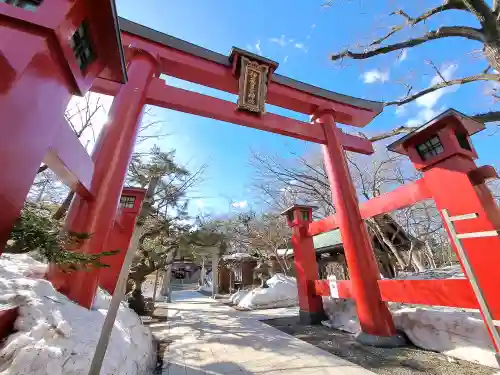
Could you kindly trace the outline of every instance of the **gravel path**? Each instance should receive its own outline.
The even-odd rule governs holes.
[[[388,349],[364,346],[355,341],[352,335],[342,331],[334,330],[320,325],[316,326],[307,326],[299,324],[297,316],[287,318],[281,318],[264,321],[265,323],[278,329],[283,332],[302,340],[337,356],[347,360],[380,375],[463,375],[488,375],[497,374],[499,370],[465,361],[456,360],[441,354],[422,350],[415,347]]]

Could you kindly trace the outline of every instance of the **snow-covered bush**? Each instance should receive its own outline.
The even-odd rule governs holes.
[[[14,304],[19,305],[19,316],[15,323],[16,332],[8,337],[0,351],[0,374],[5,375],[68,375],[87,374],[101,330],[111,297],[100,289],[97,295],[93,309],[88,310],[74,303],[55,290],[50,282],[39,277],[44,265],[25,255],[14,255],[4,254],[0,259],[0,305]],[[119,309],[102,368],[101,374],[111,375],[120,374],[144,374],[152,364],[154,350],[151,334],[135,313],[122,304]]]

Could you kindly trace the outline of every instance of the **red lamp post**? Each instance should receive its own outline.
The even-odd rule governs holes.
[[[111,267],[101,269],[99,277],[99,285],[106,290],[112,295],[114,293],[120,271],[134,231],[137,217],[140,212],[142,203],[144,199],[146,191],[145,189],[124,187],[120,200],[120,208],[117,217],[105,243],[104,249],[109,250],[119,250],[118,254],[104,258],[102,261]]]
[[[286,217],[288,224],[292,230],[292,242],[299,300],[299,313],[300,321],[305,324],[320,324],[325,317],[323,309],[322,300],[321,296],[314,295],[313,290],[313,284],[319,277],[317,261],[312,236],[308,236],[308,227],[312,220],[312,211],[314,207],[303,205],[294,205],[283,212],[282,215]]]

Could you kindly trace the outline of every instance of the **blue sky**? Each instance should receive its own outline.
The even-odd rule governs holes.
[[[386,100],[401,97],[407,90],[400,82],[410,83],[415,89],[426,87],[430,82],[438,82],[432,65],[436,66],[447,79],[479,72],[487,65],[474,51],[481,47],[476,43],[459,39],[442,40],[419,47],[365,61],[346,61],[343,65],[329,61],[329,55],[350,45],[366,42],[374,36],[380,36],[392,25],[402,23],[398,16],[386,16],[394,10],[395,1],[335,1],[332,7],[322,8],[323,0],[256,0],[252,1],[220,0],[143,0],[139,3],[135,0],[117,0],[119,15],[138,23],[227,55],[232,46],[247,49],[279,62],[278,73],[324,88],[350,95],[375,100]],[[288,150],[303,152],[318,146],[285,137],[163,109],[155,109],[155,115],[164,122],[164,130],[170,134],[159,144],[165,149],[176,148],[179,161],[194,168],[204,163],[208,164],[204,181],[193,194],[192,213],[200,209],[215,213],[232,210],[231,203],[242,202],[252,205],[250,189],[253,174],[247,163],[252,149],[285,155]],[[415,125],[423,123],[451,106],[465,113],[476,113],[496,108],[485,92],[489,88],[482,84],[472,84],[465,88],[446,90],[427,96],[416,102],[399,109],[388,108],[365,129],[370,133],[378,133],[404,124]],[[500,135],[490,136],[488,130],[473,138],[483,164],[499,164],[499,158],[493,146],[498,143]],[[455,11],[438,16],[425,26],[413,29],[411,33],[418,35],[424,27],[432,28],[447,23],[476,25],[474,20]],[[235,101],[233,96],[166,77],[170,84]],[[438,5],[438,1],[398,1],[399,6],[412,15],[420,14],[426,4]],[[268,110],[305,120],[304,116],[268,106]]]

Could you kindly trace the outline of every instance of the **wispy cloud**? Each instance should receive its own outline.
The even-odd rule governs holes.
[[[255,45],[255,48],[258,54],[262,55],[261,47],[260,46],[261,42],[259,39]]]
[[[312,28],[316,28],[316,24],[312,24],[311,27]]]
[[[285,35],[281,35],[281,37],[279,38],[274,37],[269,39],[269,40],[271,43],[275,43],[282,47],[285,47],[288,43],[285,37]]]
[[[399,56],[398,55],[398,59],[397,62],[400,63],[406,60],[408,56],[408,49],[403,49]]]
[[[415,100],[415,102],[419,110],[417,115],[406,122],[406,125],[411,126],[415,126],[422,125],[433,118],[446,109],[445,105],[437,108],[438,102],[444,95],[458,90],[459,86],[450,86],[427,94]],[[432,77],[429,86],[433,86],[443,81],[443,77],[446,81],[452,79],[454,74],[458,68],[458,64],[448,64],[441,67],[439,71],[442,77],[438,74]]]
[[[369,84],[379,82],[383,83],[389,80],[389,71],[382,71],[377,69],[373,69],[362,74],[361,77],[363,80],[363,82]]]
[[[287,63],[288,59],[289,59],[289,56],[285,56],[283,63]]]
[[[448,93],[455,92],[458,88],[458,86],[452,86],[443,88],[422,96],[416,100],[417,105],[421,107],[428,108],[433,108],[437,103],[442,96]],[[429,86],[433,86],[443,81],[443,78],[446,80],[450,80],[458,68],[458,64],[448,64],[450,65],[445,65],[440,68],[440,72],[443,77],[442,79],[438,73],[431,79]]]
[[[197,207],[200,209],[204,208],[205,207],[205,203],[204,203],[203,199],[197,199],[195,202]]]
[[[245,199],[244,201],[234,202],[231,204],[232,207],[242,209],[248,206],[248,203]]]
[[[403,106],[399,106],[395,108],[395,115],[399,117],[403,116],[405,115],[407,111],[407,108],[404,104]]]
[[[302,43],[298,43],[300,42],[294,44],[295,49],[296,48],[299,49],[304,49],[305,47],[306,46]]]

